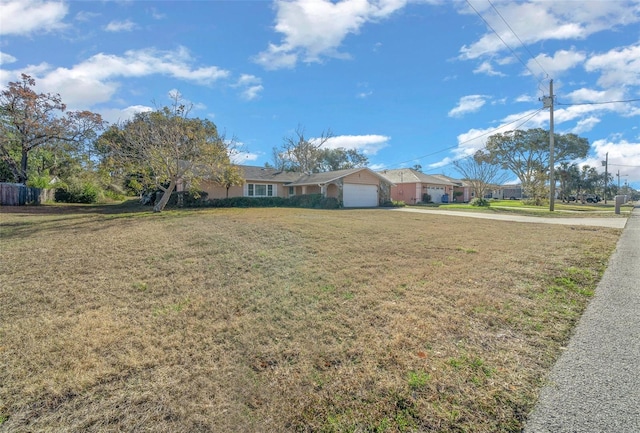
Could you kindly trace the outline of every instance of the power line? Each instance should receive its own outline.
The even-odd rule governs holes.
[[[533,118],[533,117],[544,109],[542,107],[534,112],[530,115],[524,116],[519,119],[512,122],[511,123],[517,122],[527,117],[527,119],[516,127],[515,129],[519,128]],[[450,165],[469,157],[468,155],[453,160],[447,164],[441,166],[437,168],[438,170],[442,168],[450,166]],[[459,143],[462,144],[474,140],[482,135],[479,136],[466,141],[467,142]],[[506,127],[511,124],[510,123],[506,124],[495,130]],[[487,146],[482,146],[479,150],[483,150],[487,148]],[[435,170],[431,170],[432,172]],[[482,134],[485,135],[487,134]]]
[[[511,32],[518,40],[523,48],[527,51],[529,55],[535,62],[546,76],[549,77],[549,75],[546,71],[523,42],[506,20],[503,16],[497,9],[491,1],[492,0],[487,0],[488,2],[502,20],[507,26]]]
[[[596,102],[574,103],[562,103],[556,102],[556,105],[569,106],[590,105],[598,105],[609,104],[618,103],[639,102],[640,98],[635,98],[637,99],[621,100],[610,101]]]
[[[531,73],[534,78],[536,75],[528,66],[504,40],[492,26],[488,22],[473,6],[469,0],[465,1],[493,32],[500,40],[511,52],[516,59]],[[540,80],[537,82],[540,83]]]
[[[543,110],[543,108],[541,108],[532,113],[529,113],[511,122],[489,131],[457,144],[425,155],[413,158],[409,160],[397,163],[390,167],[398,167],[404,164],[411,162],[418,161],[424,158],[438,154],[458,147],[463,144],[467,143],[495,132],[521,120],[527,118],[527,120],[514,129],[517,129],[523,124],[527,122],[531,118]]]
[[[632,165],[628,165],[618,164],[610,163],[607,165],[614,166],[622,167],[633,168],[640,168],[640,166]]]

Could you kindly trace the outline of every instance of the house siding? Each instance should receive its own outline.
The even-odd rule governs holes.
[[[364,184],[370,184],[368,185],[374,184],[379,186],[380,182],[379,178],[372,174],[366,171],[362,171],[360,172],[354,173],[344,177],[343,179],[343,183]]]
[[[240,186],[234,186],[230,187],[228,197],[238,197],[247,196],[248,187],[247,184],[252,184],[273,185],[273,196],[288,198],[288,187],[280,183],[252,181],[249,181]],[[223,199],[227,197],[227,193],[226,188],[213,182],[204,182],[200,185],[200,189],[208,194],[208,199]]]
[[[418,197],[418,191],[422,190],[422,183],[403,183],[396,186],[391,187],[391,196],[392,200],[397,201],[402,201],[408,204],[414,204],[421,201],[423,197]]]

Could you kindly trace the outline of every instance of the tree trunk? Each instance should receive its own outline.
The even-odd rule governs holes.
[[[164,190],[163,194],[159,202],[154,206],[153,211],[156,212],[160,212],[164,209],[170,198],[171,194],[175,188],[177,181],[174,179],[172,179],[168,188]]]
[[[21,163],[20,170],[18,174],[18,183],[26,184],[27,179],[28,157],[28,153],[24,148],[22,151]]]

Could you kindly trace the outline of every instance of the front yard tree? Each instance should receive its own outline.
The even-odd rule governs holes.
[[[282,153],[283,158],[287,160],[286,168],[291,171],[295,171],[305,173],[311,173],[320,171],[321,156],[322,156],[321,148],[333,135],[331,131],[323,131],[320,137],[312,139],[307,139],[304,134],[304,128],[299,126],[295,131],[294,135],[284,138]]]
[[[369,163],[366,155],[354,149],[338,148],[330,148],[322,147],[334,136],[330,130],[323,131],[320,137],[309,139],[305,137],[303,128],[298,127],[294,135],[285,138],[281,149],[273,148],[273,168],[304,173],[314,173],[364,167]]]
[[[544,189],[546,175],[549,170],[549,132],[540,128],[525,130],[515,130],[490,136],[486,145],[489,161],[513,172],[520,180],[524,192],[536,200]],[[556,163],[560,163],[586,157],[589,149],[589,141],[574,134],[554,134],[555,145],[554,158]]]
[[[9,83],[7,88],[0,92],[0,158],[16,182],[26,183],[29,176],[29,155],[35,149],[47,147],[52,151],[66,147],[72,147],[76,150],[95,137],[97,132],[103,129],[105,124],[100,115],[89,111],[66,112],[66,106],[59,95],[36,93],[33,89],[36,81],[30,76],[23,73],[21,81]]]
[[[217,183],[222,186],[226,188],[226,198],[230,197],[229,196],[229,191],[230,187],[235,186],[243,185],[244,181],[240,170],[238,166],[234,165],[228,165],[220,171],[216,178]]]
[[[211,121],[188,117],[189,109],[180,103],[177,96],[172,107],[165,107],[155,111],[138,113],[130,120],[123,123],[115,130],[110,131],[109,140],[101,140],[103,155],[128,171],[138,170],[150,174],[148,178],[155,187],[163,191],[162,198],[154,205],[154,211],[159,212],[163,210],[178,183],[182,182],[194,190],[204,178],[214,177],[230,165],[229,148],[223,137],[219,135],[216,126]]]
[[[491,185],[502,184],[506,179],[506,174],[499,165],[490,163],[488,154],[480,150],[473,155],[463,159],[454,162],[455,168],[470,185],[475,197],[480,198],[484,198]]]

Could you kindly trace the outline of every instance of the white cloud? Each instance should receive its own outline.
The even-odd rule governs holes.
[[[375,155],[380,150],[388,146],[388,143],[391,137],[380,135],[342,135],[333,137],[326,141],[324,147],[331,149],[341,148],[358,150],[366,155]],[[309,140],[313,141],[314,139]]]
[[[100,110],[100,114],[102,115],[103,119],[107,121],[111,124],[115,124],[126,121],[133,118],[136,113],[144,112],[153,111],[152,107],[140,105],[135,105],[120,109],[104,109]]]
[[[519,96],[514,100],[517,102],[533,102],[537,101],[537,98],[533,96],[525,94]]]
[[[231,162],[235,164],[246,164],[251,161],[256,161],[259,157],[259,155],[254,153],[243,151],[233,152],[230,156]]]
[[[461,59],[473,59],[501,52],[509,51],[505,44],[516,50],[521,48],[520,40],[526,45],[548,40],[583,39],[592,34],[604,30],[610,30],[620,26],[636,23],[640,21],[640,8],[636,0],[605,1],[596,1],[580,2],[578,8],[576,2],[568,1],[557,2],[532,0],[520,2],[505,0],[492,2],[500,14],[499,16],[489,3],[483,0],[471,0],[473,6],[500,36],[499,39],[490,28],[478,41],[460,48]],[[463,14],[475,14],[476,12],[465,3],[461,3],[459,12]],[[506,26],[500,15],[507,21],[517,36]]]
[[[87,22],[101,15],[98,13],[91,12],[85,11],[81,11],[76,14],[75,18],[77,21],[86,22]]]
[[[484,95],[470,95],[461,97],[456,107],[449,111],[448,116],[451,117],[461,117],[466,114],[469,113],[477,112],[481,107],[485,105],[487,97]]]
[[[585,118],[578,121],[575,127],[569,131],[574,134],[579,135],[592,130],[600,121],[600,119],[594,116],[589,117]]]
[[[110,54],[99,53],[80,63],[68,68],[61,67],[53,69],[47,64],[27,67],[23,72],[28,73],[36,79],[38,88],[48,92],[60,93],[63,99],[70,107],[81,108],[89,107],[95,104],[109,101],[113,96],[120,86],[118,79],[124,78],[143,77],[157,74],[166,75],[181,80],[193,82],[203,85],[208,85],[214,82],[229,77],[229,72],[214,66],[200,67],[193,67],[194,61],[186,48],[181,47],[171,51],[164,51],[153,49],[131,50],[126,52],[121,56]]]
[[[626,179],[627,182],[636,184],[640,183],[640,141],[636,142],[630,142],[626,140],[613,138],[614,139],[603,139],[594,141],[591,146],[596,156],[585,161],[588,165],[601,167],[601,161],[604,161],[608,152],[609,172],[614,174],[614,182],[618,183],[616,175],[619,170],[622,185]]]
[[[105,31],[112,32],[117,32],[132,31],[137,27],[136,23],[128,19],[123,21],[112,21],[105,27]]]
[[[0,65],[4,64],[8,64],[16,62],[17,60],[15,57],[7,53],[1,52],[0,53]]]
[[[300,60],[304,62],[320,62],[324,57],[349,58],[348,54],[339,52],[338,48],[349,34],[357,34],[365,23],[382,20],[405,6],[408,0],[344,0],[336,2],[328,0],[276,0],[277,15],[274,30],[284,36],[280,44],[270,43],[267,49],[256,56],[253,60],[268,69],[291,68]]]
[[[11,34],[20,35],[27,35],[38,31],[47,32],[60,29],[66,27],[62,21],[68,11],[68,6],[65,2],[59,1],[31,0],[2,0],[0,4],[2,8],[2,24],[0,27],[0,34],[7,35]]]
[[[248,74],[242,74],[236,83],[231,87],[237,87],[242,89],[240,94],[243,99],[248,100],[253,100],[259,97],[264,88],[262,85],[262,80],[258,77]]]
[[[561,73],[573,68],[585,61],[586,55],[583,53],[570,50],[559,50],[551,57],[544,53],[535,57],[535,60],[529,60],[527,64],[528,68],[533,71],[540,71],[541,76],[545,72],[551,77],[557,78]],[[541,66],[544,70],[544,72],[540,70]]]
[[[474,74],[478,74],[480,73],[485,74],[489,76],[505,76],[505,74],[495,70],[492,65],[490,61],[483,61],[473,72]]]
[[[603,54],[595,55],[588,59],[585,65],[585,69],[589,72],[593,72],[597,71],[602,74],[597,83],[604,88],[626,86],[636,86],[640,85],[640,42],[639,44],[612,50]]]

